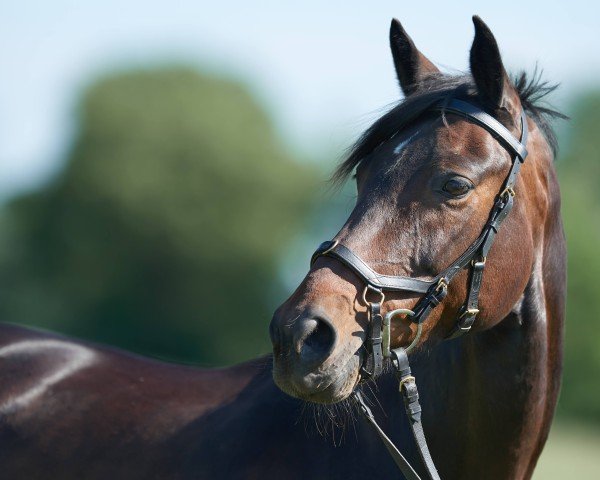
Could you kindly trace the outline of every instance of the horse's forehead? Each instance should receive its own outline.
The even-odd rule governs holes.
[[[450,162],[449,168],[459,159],[484,160],[497,158],[496,152],[502,150],[495,138],[482,128],[464,119],[453,116],[449,116],[444,119],[440,118],[419,124],[398,134],[378,150],[377,156],[382,159],[387,169],[393,169],[409,177],[413,171],[422,167],[424,163],[443,165]],[[479,169],[484,166],[484,162],[476,162]],[[464,167],[464,160],[460,162]],[[396,169],[400,164],[402,168]]]
[[[448,119],[447,123],[436,129],[436,140],[439,153],[447,153],[462,157],[486,158],[491,156],[497,142],[491,135],[482,128],[474,124],[463,119]]]
[[[492,154],[497,144],[494,138],[482,128],[463,119],[447,117],[445,121],[440,118],[427,124],[423,124],[400,135],[391,142],[385,154],[394,153],[390,156],[395,159],[399,156],[409,157],[418,152],[426,152],[429,159],[434,161],[448,157],[489,158]]]

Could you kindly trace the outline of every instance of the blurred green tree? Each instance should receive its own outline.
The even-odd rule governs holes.
[[[234,82],[208,77],[186,68],[167,68],[118,74],[99,81],[86,91],[78,110],[78,131],[64,169],[48,186],[10,201],[1,216],[0,259],[0,315],[3,320],[36,325],[162,357],[214,365],[233,362],[269,351],[268,327],[275,299],[281,300],[281,286],[278,282],[277,265],[282,248],[305,223],[317,177],[312,167],[295,162],[280,144],[268,118],[243,87]]]
[[[600,244],[600,138],[597,131],[600,120],[600,91],[585,96],[575,103],[571,113],[570,138],[564,138],[563,146],[564,153],[558,164],[563,201],[562,205],[568,252],[568,276],[567,319],[565,341],[565,358],[562,393],[559,403],[559,413],[570,416],[575,416],[585,420],[600,422],[600,282],[600,256],[597,249]]]

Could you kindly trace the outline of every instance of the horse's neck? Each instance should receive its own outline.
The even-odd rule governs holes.
[[[412,363],[420,393],[425,425],[433,455],[440,468],[442,478],[528,478],[545,440],[556,401],[559,368],[550,356],[548,336],[560,336],[561,314],[548,311],[545,301],[545,290],[541,268],[534,271],[522,298],[507,317],[496,327],[487,331],[468,335],[458,340],[444,342],[426,354],[418,355]],[[388,412],[401,410],[400,399],[396,389],[386,389],[384,407]]]

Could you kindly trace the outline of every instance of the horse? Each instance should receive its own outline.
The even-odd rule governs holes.
[[[467,250],[489,224],[489,213],[501,198],[513,206],[487,255],[456,270],[453,282],[436,282],[436,304],[423,322],[414,322],[409,315],[393,317],[387,326],[390,351],[411,345],[410,362],[420,389],[424,430],[441,479],[530,479],[549,431],[560,386],[565,292],[565,244],[560,215],[560,197],[553,161],[557,144],[548,119],[559,114],[537,103],[552,87],[523,75],[513,82],[506,73],[493,32],[475,16],[475,37],[470,53],[470,75],[444,75],[422,54],[397,20],[392,21],[390,40],[396,73],[405,98],[365,131],[334,177],[340,183],[356,171],[357,203],[345,224],[325,250],[319,249],[304,280],[274,314],[269,329],[274,353],[230,368],[208,369],[165,363],[99,345],[7,323],[0,324],[0,478],[55,479],[210,479],[329,479],[400,478],[394,462],[367,423],[358,419],[351,394],[361,391],[383,427],[422,477],[426,475],[400,402],[396,380],[389,368],[376,377],[373,365],[383,368],[380,356],[374,364],[374,320],[395,311],[413,312],[422,298],[413,291],[385,292],[366,286],[361,273],[333,255],[342,245],[385,278],[407,275],[414,284],[427,284]],[[510,190],[501,190],[515,160],[490,131],[450,109],[453,101],[464,102],[491,117],[517,139],[528,129],[527,159]],[[471,293],[477,264],[485,264],[485,275],[477,288],[478,306],[460,314],[466,294]],[[457,317],[465,335],[447,338],[456,329]]]

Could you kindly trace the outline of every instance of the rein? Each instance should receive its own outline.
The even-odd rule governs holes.
[[[462,100],[454,99],[435,105],[433,109],[458,115],[488,131],[511,155],[511,167],[480,235],[454,262],[432,280],[379,274],[350,249],[335,240],[323,242],[314,253],[311,259],[311,267],[320,256],[335,257],[366,283],[362,298],[368,310],[370,328],[365,342],[367,356],[361,369],[364,378],[375,378],[383,372],[383,358],[390,358],[400,382],[399,389],[403,397],[406,411],[420,456],[430,479],[436,480],[440,478],[429,452],[421,422],[421,410],[415,378],[411,374],[408,357],[408,353],[417,343],[421,333],[422,325],[432,311],[446,297],[449,284],[459,272],[466,268],[470,269],[467,297],[458,312],[455,326],[445,339],[457,338],[470,330],[479,312],[479,295],[487,256],[500,226],[513,208],[517,176],[527,155],[526,147],[528,134],[526,113],[521,109],[521,135],[519,141],[497,120],[482,109]],[[376,431],[407,480],[421,480],[414,469],[379,426],[359,391],[354,391],[353,396],[361,412]],[[417,325],[417,332],[411,344],[405,348],[390,349],[391,320],[403,314]],[[413,310],[400,309],[389,312],[384,317],[381,313],[381,306],[385,299],[385,291],[406,291],[424,294]]]

